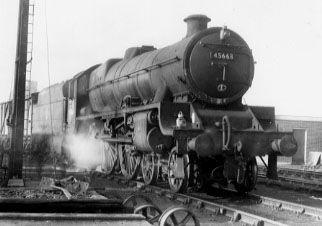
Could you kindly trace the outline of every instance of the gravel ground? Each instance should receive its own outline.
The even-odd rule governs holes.
[[[108,180],[104,178],[97,178],[91,181],[91,186],[98,188],[105,187],[105,190],[100,190],[97,192],[107,197],[113,197],[117,196],[125,199],[134,193],[139,192],[139,188],[136,187],[136,183],[132,183],[126,184],[118,183],[113,180]],[[224,216],[217,215],[207,210],[201,209],[197,209],[187,206],[186,207],[196,215],[202,225],[232,225],[232,223],[228,217]],[[170,207],[177,206],[183,206],[181,202],[176,201],[172,201],[165,197],[161,197],[155,194],[149,193],[142,191],[140,193],[150,198],[154,205],[158,207],[162,211],[163,211]],[[138,205],[146,203],[139,200]],[[234,225],[243,225],[240,223],[234,223]]]
[[[90,187],[86,194],[81,196],[73,193],[72,199],[91,199],[99,194],[103,195],[107,198],[120,199],[124,200],[130,195],[139,191],[144,195],[150,198],[155,206],[156,206],[162,211],[172,206],[183,206],[180,202],[174,201],[162,196],[152,194],[140,189],[135,182],[121,183],[116,180],[110,180],[99,174],[85,179],[90,182]],[[212,196],[203,193],[197,195],[202,198],[208,199],[209,201],[213,200],[232,207],[274,220],[291,225],[321,225],[322,222],[307,216],[299,215],[286,211],[279,210],[258,204],[251,200],[240,197],[225,197],[219,194],[211,194]],[[0,199],[7,199],[9,198],[16,199],[64,200],[68,200],[61,190],[42,191],[37,186],[39,182],[29,181],[26,188],[0,188]],[[265,185],[258,184],[255,191],[252,193],[256,194],[306,205],[316,207],[322,207],[322,197],[313,196],[309,194],[305,194],[294,191],[290,191],[276,186],[269,187]],[[202,209],[198,209],[186,205],[186,207],[196,215],[202,225],[242,225],[242,223],[232,223],[228,217],[214,214],[215,213]],[[74,177],[85,177],[82,174]],[[139,204],[144,204],[142,200]]]
[[[63,193],[63,192],[55,190],[51,191],[42,191],[38,189],[8,189],[4,190],[0,190],[0,199],[31,199],[50,200],[67,200],[67,198]]]
[[[293,190],[289,190],[282,187],[276,186],[270,186],[262,184],[257,184],[256,189],[253,193],[255,194],[283,200],[309,206],[320,208],[322,208],[322,195],[317,194],[313,194],[306,192],[301,192]]]
[[[306,215],[298,215],[292,212],[288,211],[275,209],[275,208],[259,204],[253,200],[238,196],[236,197],[227,197],[227,194],[222,196],[220,190],[216,190],[219,193],[210,195],[205,193],[197,194],[196,195],[201,198],[218,202],[224,205],[228,205],[239,210],[262,216],[272,220],[281,222],[290,225],[321,225],[322,221]],[[267,188],[267,187],[258,185],[256,190],[252,193],[256,194],[292,202],[296,202],[291,198],[299,200],[304,200],[306,195],[298,193],[296,194],[286,190],[281,189],[277,187],[273,188]],[[102,178],[97,178],[92,184],[98,187],[101,186],[107,185],[107,189],[104,191],[106,195],[115,193],[118,189],[120,190],[119,194],[124,198],[125,198],[134,192],[138,190],[136,187],[130,184],[119,184],[113,180],[109,180]],[[213,213],[206,210],[192,208],[188,208],[197,215],[202,225],[232,225],[232,222],[226,217],[216,215]],[[168,206],[175,205],[182,205],[182,203],[170,201],[166,198],[158,196],[154,194],[148,193],[148,195],[161,210],[165,210]],[[313,200],[317,206],[319,201]],[[306,206],[309,205],[313,202],[307,202]],[[309,201],[310,197],[306,197]]]

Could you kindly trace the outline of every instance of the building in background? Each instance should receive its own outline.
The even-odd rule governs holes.
[[[294,164],[298,164],[313,165],[321,164],[322,144],[322,118],[314,117],[285,116],[276,116],[276,123],[279,131],[290,131],[295,128],[296,132],[296,138],[298,141],[299,149],[296,155],[291,158],[284,157],[280,157],[279,161],[289,162]]]

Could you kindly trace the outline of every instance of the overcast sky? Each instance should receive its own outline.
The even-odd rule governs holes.
[[[178,41],[185,36],[186,26],[182,19],[191,14],[204,14],[211,18],[210,26],[221,26],[226,25],[240,34],[248,43],[253,52],[256,63],[254,80],[252,86],[244,98],[247,104],[252,105],[275,106],[277,115],[314,116],[322,117],[322,103],[321,99],[322,81],[322,1],[277,0],[263,1],[254,0],[218,1],[161,0],[156,1],[150,0],[46,0],[35,0],[35,28],[34,35],[33,80],[38,81],[38,88],[48,87],[46,51],[45,18],[45,8],[47,8],[51,83],[54,83],[69,79],[77,73],[95,64],[103,62],[110,58],[122,57],[126,48],[133,46],[152,45],[160,48]],[[0,77],[0,102],[8,99],[14,74],[14,64],[16,41],[18,5],[18,0],[0,0]]]

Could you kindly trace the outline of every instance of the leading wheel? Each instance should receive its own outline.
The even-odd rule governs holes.
[[[257,176],[258,170],[257,163],[255,157],[247,162],[246,167],[244,179],[243,183],[239,184],[240,183],[235,182],[234,186],[236,190],[240,193],[244,193],[252,191],[255,187],[257,180]]]
[[[168,182],[171,190],[175,192],[185,192],[187,189],[189,182],[190,170],[189,159],[188,154],[185,154],[180,157],[178,156],[177,149],[173,148],[170,154],[168,162]]]
[[[178,226],[184,226],[186,225],[199,226],[200,224],[196,216],[189,210],[185,208],[181,207],[171,207],[164,211],[159,220],[159,225],[162,226],[171,226],[169,225]]]
[[[142,174],[144,182],[148,185],[153,184],[155,184],[158,178],[159,170],[159,160],[158,156],[154,153],[147,153],[143,155],[141,163]]]
[[[139,153],[135,152],[129,147],[127,147],[123,145],[120,145],[118,146],[120,165],[123,176],[128,180],[131,180],[136,178],[139,172],[140,166],[141,156]]]

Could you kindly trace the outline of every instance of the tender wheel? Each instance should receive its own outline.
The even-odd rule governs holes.
[[[134,210],[134,214],[142,214],[146,219],[149,223],[153,225],[154,223],[158,222],[160,217],[162,213],[162,212],[159,208],[155,206],[150,204],[146,204],[138,207]]]
[[[179,226],[191,225],[198,226],[200,225],[199,221],[193,213],[187,209],[182,207],[171,207],[164,211],[159,220],[159,225],[162,226],[171,226],[169,225],[177,226],[181,225]]]
[[[187,189],[189,182],[190,171],[189,160],[188,154],[184,154],[181,158],[183,159],[181,161],[179,157],[178,156],[176,148],[173,148],[170,154],[168,162],[168,182],[171,190],[175,192],[185,192]],[[183,167],[183,175],[180,175],[181,172],[180,167]]]
[[[119,145],[119,153],[120,165],[122,173],[125,178],[129,180],[134,179],[136,178],[139,172],[140,166],[141,157],[138,153],[134,153],[130,148],[127,148],[122,145]]]
[[[111,144],[107,142],[103,142],[104,158],[103,164],[102,168],[104,172],[105,172],[109,175],[113,173],[118,168],[119,162],[117,147],[117,145],[115,144]]]
[[[240,193],[244,193],[249,192],[253,190],[257,182],[257,176],[258,170],[257,163],[255,158],[253,158],[253,159],[247,162],[246,167],[244,179],[244,182],[240,184],[239,185],[236,181],[234,185],[234,186],[236,190]]]
[[[158,156],[154,153],[146,153],[148,154],[143,154],[141,165],[143,179],[145,183],[145,184],[149,185],[151,184],[155,184],[158,178],[159,170],[159,160]]]

